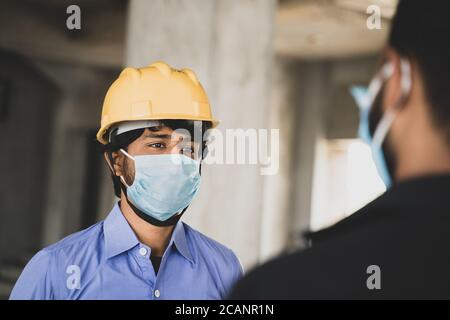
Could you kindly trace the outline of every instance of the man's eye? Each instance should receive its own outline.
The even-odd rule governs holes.
[[[160,149],[165,147],[166,146],[162,143],[154,143],[147,145],[151,147],[153,148],[157,148]]]

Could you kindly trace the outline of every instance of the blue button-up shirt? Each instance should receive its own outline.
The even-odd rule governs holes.
[[[116,204],[106,219],[85,230],[74,234],[38,252],[25,267],[11,294],[10,299],[222,299],[226,297],[234,283],[242,276],[242,268],[238,259],[230,249],[209,238],[180,221],[175,226],[171,239],[162,259],[159,271],[156,275],[150,259],[151,248],[139,242],[134,232],[122,214],[118,204]]]

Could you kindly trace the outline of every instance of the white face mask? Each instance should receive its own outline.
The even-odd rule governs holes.
[[[158,221],[163,222],[169,219],[187,207],[191,202],[198,191],[201,179],[199,170],[200,162],[182,154],[142,155],[133,157],[121,148],[122,153],[135,162],[135,177],[132,185],[128,186],[122,176],[121,179],[127,188],[127,198],[137,208],[150,217]]]

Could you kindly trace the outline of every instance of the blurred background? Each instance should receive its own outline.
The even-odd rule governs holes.
[[[323,228],[347,216],[383,192],[384,188],[375,171],[368,148],[357,139],[358,111],[348,92],[351,84],[367,84],[376,69],[378,56],[385,42],[396,4],[395,0],[115,0],[1,0],[0,8],[0,298],[7,298],[24,265],[41,248],[102,219],[108,214],[115,200],[109,174],[95,139],[99,125],[102,102],[107,89],[124,66],[145,66],[156,60],[163,60],[177,68],[190,67],[196,72],[207,91],[216,117],[222,120],[220,130],[239,128],[280,128],[280,169],[277,175],[262,176],[257,165],[204,165],[201,190],[186,214],[185,221],[202,232],[233,249],[247,270],[281,252],[303,246],[302,230]],[[81,30],[68,30],[66,7],[76,3],[81,9]],[[370,4],[379,5],[382,14],[381,29],[368,29],[366,22],[370,15],[366,11]]]

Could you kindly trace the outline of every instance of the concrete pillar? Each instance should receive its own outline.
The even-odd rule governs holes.
[[[294,162],[294,156],[299,138],[297,131],[298,127],[297,118],[298,84],[297,80],[298,74],[298,60],[276,56],[272,68],[270,105],[269,116],[271,128],[278,128],[280,137],[279,145],[280,155],[279,174],[266,177],[264,188],[264,199],[261,235],[261,241],[260,262],[271,258],[286,249],[289,244],[289,232],[292,227],[293,210],[295,209],[292,204],[297,195],[293,193],[295,182],[293,173],[298,164]]]
[[[222,120],[221,130],[228,128],[267,128],[269,121],[269,76],[272,54],[272,38],[276,0],[152,0],[130,0],[128,17],[125,65],[144,66],[156,60],[163,60],[176,67],[190,67],[196,72],[208,92],[215,116]],[[185,220],[194,227],[233,249],[246,267],[257,262],[260,256],[264,185],[265,177],[260,175],[259,167],[248,165],[206,165],[202,171],[203,179],[200,193],[185,215]]]
[[[304,62],[293,59],[284,59],[279,62],[278,67],[282,69],[282,79],[279,83],[284,84],[284,88],[277,89],[285,91],[283,103],[289,106],[286,112],[289,118],[287,122],[291,125],[290,134],[290,152],[285,154],[291,157],[290,178],[290,199],[287,217],[288,224],[287,229],[289,233],[288,240],[288,247],[293,248],[304,246],[302,234],[305,230],[309,229],[313,194],[314,196],[314,180],[317,161],[320,161],[319,141],[326,137],[325,111],[329,102],[329,65],[324,62]]]

